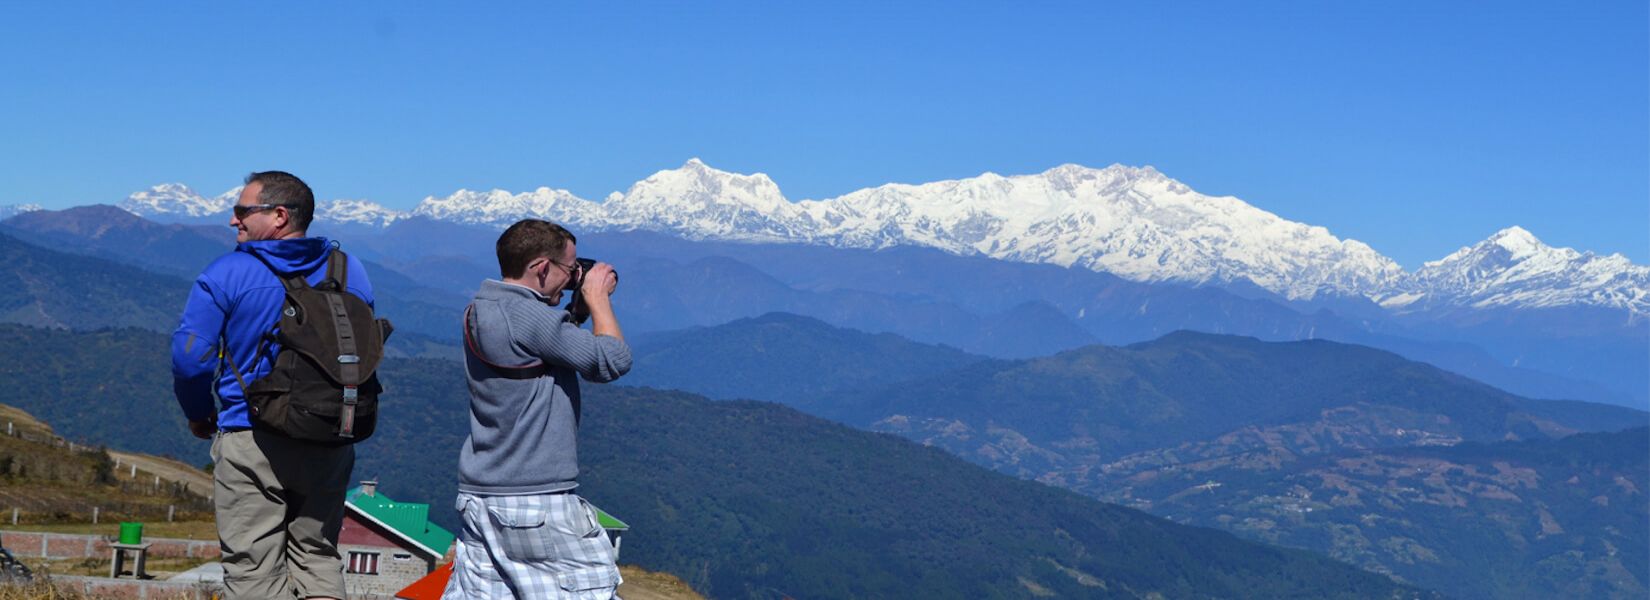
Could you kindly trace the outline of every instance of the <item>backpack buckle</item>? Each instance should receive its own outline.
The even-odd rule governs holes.
[[[338,362],[342,364],[356,364],[360,362],[359,356],[354,354],[346,354],[338,356]]]
[[[340,424],[338,436],[342,438],[353,438],[354,419],[357,402],[357,386],[343,386],[343,406],[340,418]]]

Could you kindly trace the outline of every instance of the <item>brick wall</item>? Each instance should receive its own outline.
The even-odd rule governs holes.
[[[19,558],[68,558],[109,557],[111,536],[49,533],[0,530],[0,544]],[[214,559],[220,557],[220,547],[216,541],[191,540],[163,538],[145,538],[145,542],[150,544],[150,556],[156,558],[188,557]]]

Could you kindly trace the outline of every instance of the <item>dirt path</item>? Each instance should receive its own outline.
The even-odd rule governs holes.
[[[135,454],[110,450],[109,455],[122,465],[116,472],[117,477],[122,477],[129,473],[129,465],[136,465],[139,470],[158,475],[161,479],[186,483],[190,492],[204,496],[210,496],[213,484],[211,475],[187,464],[175,460],[143,454]]]

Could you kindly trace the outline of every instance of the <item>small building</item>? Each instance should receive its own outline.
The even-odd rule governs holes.
[[[338,548],[345,565],[345,585],[351,598],[391,598],[393,594],[434,571],[453,546],[455,535],[429,521],[429,504],[398,502],[378,492],[376,481],[364,481],[346,494],[346,511],[339,537]]]

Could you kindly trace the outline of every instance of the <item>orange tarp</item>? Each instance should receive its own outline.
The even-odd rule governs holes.
[[[452,573],[452,563],[448,563],[437,568],[429,574],[396,593],[395,598],[399,600],[439,600]]]

